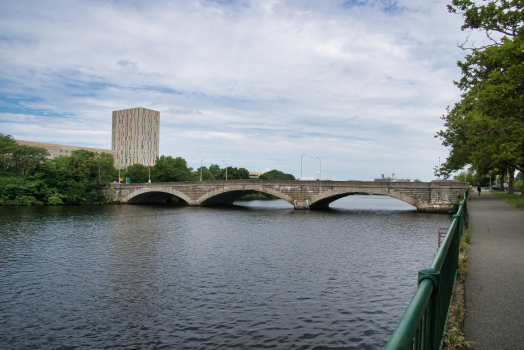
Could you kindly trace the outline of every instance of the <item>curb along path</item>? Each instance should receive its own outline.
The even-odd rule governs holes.
[[[469,275],[465,282],[465,307],[467,311],[465,319],[465,329],[469,335],[465,338],[475,350],[512,349],[524,349],[524,211],[514,207],[484,190],[479,197],[476,191],[471,191],[469,203],[469,220],[472,231],[471,245],[468,253],[469,259]]]

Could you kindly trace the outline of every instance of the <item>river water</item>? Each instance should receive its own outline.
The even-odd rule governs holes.
[[[414,293],[418,269],[428,267],[435,253],[438,228],[450,226],[450,215],[417,213],[413,207],[393,198],[378,196],[350,196],[332,203],[329,211],[296,211],[283,200],[238,202],[234,208],[199,208],[168,205],[114,205],[19,207],[0,207],[0,342],[2,349],[239,349],[380,349],[385,345]]]

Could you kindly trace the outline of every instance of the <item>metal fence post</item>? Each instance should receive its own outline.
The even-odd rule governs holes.
[[[436,340],[435,336],[436,336],[437,299],[437,295],[440,287],[440,272],[430,268],[419,270],[418,277],[418,282],[419,286],[424,280],[430,280],[433,284],[433,290],[427,306],[426,311],[424,317],[424,322],[423,339],[424,349],[434,349],[434,345]]]

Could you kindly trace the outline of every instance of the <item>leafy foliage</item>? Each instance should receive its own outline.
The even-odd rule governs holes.
[[[145,183],[149,182],[150,170],[149,168],[139,163],[137,163],[127,167],[127,170],[125,174],[126,177],[130,178],[132,183]]]
[[[296,180],[294,176],[292,174],[288,174],[284,173],[281,171],[274,169],[263,174],[258,178],[261,179],[268,179],[268,180],[272,179],[279,180]]]
[[[201,180],[200,179],[200,171],[202,170],[202,180],[205,181],[211,181],[215,180],[215,177],[211,171],[205,167],[203,167],[201,168],[203,169],[199,168],[195,171],[195,181]]]
[[[193,180],[193,176],[192,169],[188,165],[185,159],[181,157],[174,158],[171,156],[162,156],[156,160],[155,164],[152,169],[152,173],[151,174],[153,182],[168,182],[191,181]]]
[[[482,5],[470,0],[453,0],[452,4],[448,6],[449,12],[460,13],[464,18],[462,29],[477,29],[484,30],[492,41],[491,45],[469,48],[470,52],[458,65],[462,71],[462,78],[455,84],[463,91],[462,100],[454,105],[443,118],[445,129],[437,133],[445,146],[451,148],[450,155],[441,168],[444,177],[448,178],[452,173],[470,165],[479,174],[486,174],[492,169],[501,176],[508,172],[512,176],[515,169],[524,170],[524,86],[522,82],[524,78],[524,3],[520,1],[491,1]],[[496,40],[491,37],[492,32],[502,33],[504,37]],[[510,192],[513,187],[510,179]]]
[[[213,176],[214,177],[215,177],[219,174],[221,170],[220,166],[216,164],[212,164],[209,168],[209,170]]]
[[[249,172],[246,168],[227,167],[227,176],[228,180],[245,179],[249,179]],[[226,168],[223,168],[215,178],[218,180],[225,180],[226,176]]]

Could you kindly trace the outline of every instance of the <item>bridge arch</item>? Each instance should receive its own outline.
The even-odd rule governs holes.
[[[368,189],[364,192],[360,189],[355,189],[350,188],[343,191],[338,192],[330,191],[326,191],[317,195],[312,197],[312,200],[309,206],[310,209],[318,209],[325,208],[329,207],[329,204],[341,198],[351,195],[359,194],[364,193],[371,195],[384,195],[398,199],[411,205],[418,209],[421,206],[418,200],[403,193],[392,189],[379,189],[375,191]]]
[[[246,195],[260,192],[272,195],[284,200],[292,204],[293,204],[294,199],[287,195],[270,187],[257,185],[241,185],[237,186],[227,186],[207,193],[198,199],[201,206],[225,204],[232,204],[236,200]]]
[[[193,204],[194,201],[185,194],[184,193],[170,187],[160,187],[153,190],[149,188],[139,188],[134,191],[125,197],[125,202],[129,204],[146,203],[165,203],[168,198],[172,196],[176,196],[189,204]]]

